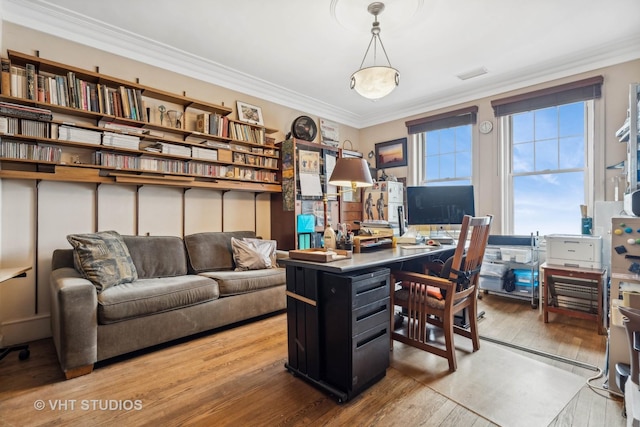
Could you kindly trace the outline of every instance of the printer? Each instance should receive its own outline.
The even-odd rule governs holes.
[[[546,263],[570,267],[593,268],[602,268],[602,240],[601,236],[585,235],[552,234],[546,236]]]

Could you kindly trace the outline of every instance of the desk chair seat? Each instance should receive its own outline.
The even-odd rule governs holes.
[[[400,306],[407,315],[406,327],[391,332],[391,341],[396,340],[442,357],[447,358],[450,372],[456,371],[457,367],[454,343],[454,333],[464,336],[472,340],[474,352],[479,349],[479,337],[477,327],[477,280],[489,234],[492,216],[480,217],[464,216],[458,243],[454,254],[450,261],[450,270],[444,278],[419,273],[400,271],[392,271],[392,283],[398,288],[391,292],[391,307]],[[442,329],[445,341],[445,349],[428,342],[429,332],[428,324]],[[465,309],[469,311],[469,329],[455,325],[454,316]],[[466,240],[470,243],[465,251]],[[393,314],[391,322],[394,326]]]

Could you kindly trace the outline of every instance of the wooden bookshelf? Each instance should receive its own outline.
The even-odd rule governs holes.
[[[0,106],[6,105],[0,113],[0,178],[5,178],[112,183],[129,183],[278,193],[283,190],[278,175],[280,155],[279,149],[266,134],[275,133],[274,129],[229,119],[231,108],[173,93],[31,55],[8,50],[12,76],[11,92],[0,94]],[[188,113],[190,118],[200,114],[221,118],[225,128],[216,134],[201,132],[185,124]],[[102,141],[103,133],[110,132],[115,138],[133,141],[131,146],[97,144],[65,135],[62,140],[58,133],[63,129],[66,133],[87,134]],[[51,118],[32,119],[19,109],[42,109],[50,112]],[[171,105],[171,110],[162,111],[162,123],[157,120],[157,103]],[[168,123],[168,111],[176,111],[182,117],[180,126],[174,121]],[[34,127],[33,121],[45,123],[46,129],[39,134],[30,129]],[[25,83],[16,73],[24,69]],[[4,120],[12,126],[3,128]],[[15,115],[10,104],[17,106]]]

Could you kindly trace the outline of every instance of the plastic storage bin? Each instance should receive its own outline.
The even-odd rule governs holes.
[[[501,259],[504,261],[514,261],[520,263],[528,263],[532,261],[532,252],[530,248],[523,249],[521,248],[507,248],[503,247],[500,249],[501,255]]]

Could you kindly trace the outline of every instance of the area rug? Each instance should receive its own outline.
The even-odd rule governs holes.
[[[493,343],[482,341],[480,350],[475,353],[471,352],[471,342],[467,339],[456,337],[458,370],[453,373],[449,373],[447,360],[395,341],[391,359],[391,367],[415,379],[462,406],[500,426],[548,426],[586,383],[585,379],[575,374],[527,357]]]

